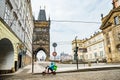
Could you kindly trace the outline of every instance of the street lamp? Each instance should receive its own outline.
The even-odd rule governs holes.
[[[32,73],[34,73],[34,54],[35,54],[35,51],[34,51],[33,45],[35,45],[33,43],[36,38],[36,36],[34,35],[34,33],[32,35],[33,38],[32,38]],[[34,29],[33,29],[34,30]],[[34,32],[34,31],[33,32]]]

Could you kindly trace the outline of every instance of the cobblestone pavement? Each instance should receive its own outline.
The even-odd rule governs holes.
[[[115,69],[117,70],[110,70],[100,71],[96,71],[82,72],[67,73],[59,73],[55,75],[49,74],[47,74],[43,76],[40,74],[35,74],[37,75],[33,74],[35,75],[29,74],[19,74],[15,75],[11,76],[13,75],[9,76],[11,75],[8,76],[0,77],[0,80],[120,80],[120,69]]]

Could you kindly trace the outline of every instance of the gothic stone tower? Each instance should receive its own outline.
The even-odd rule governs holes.
[[[44,9],[41,9],[38,16],[38,20],[35,20],[34,24],[35,28],[34,26],[33,40],[33,49],[35,56],[35,60],[36,58],[36,56],[39,51],[42,50],[45,52],[46,56],[46,60],[49,60],[50,56],[50,17],[49,20],[46,20],[46,13]]]

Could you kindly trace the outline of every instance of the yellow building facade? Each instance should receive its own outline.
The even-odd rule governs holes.
[[[19,70],[18,69],[23,67],[31,63],[32,55],[32,38],[34,25],[33,20],[31,5],[31,0],[2,0],[0,3],[0,35],[0,74],[5,73],[9,73],[15,71]]]
[[[81,40],[77,39],[76,42],[74,39],[72,42],[72,53],[73,59],[75,57],[74,54],[75,54],[76,46],[78,47],[78,53],[77,51],[78,57],[79,60],[83,60],[84,58],[84,52],[82,50],[86,48],[84,45],[84,41],[86,40]],[[76,44],[77,42],[77,46]]]
[[[15,65],[14,65],[16,60],[17,61],[18,61],[18,57],[17,57],[20,47],[19,43],[20,44],[21,44],[20,40],[14,35],[15,34],[11,32],[7,25],[8,24],[5,24],[1,19],[0,21],[0,48],[3,50],[0,50],[0,53],[5,53],[3,52],[8,51],[6,55],[4,55],[0,56],[0,62],[3,62],[3,64],[0,64],[0,69],[3,70],[9,70],[7,71],[14,70],[15,69]]]

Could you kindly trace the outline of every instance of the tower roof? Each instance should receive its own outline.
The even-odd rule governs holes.
[[[46,13],[44,9],[42,9],[39,11],[38,20],[45,21],[46,21]]]

